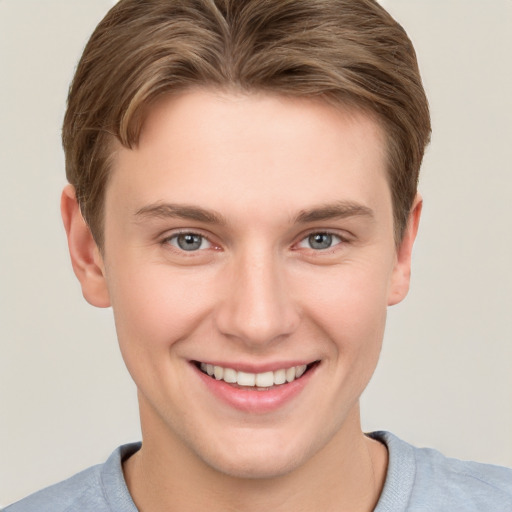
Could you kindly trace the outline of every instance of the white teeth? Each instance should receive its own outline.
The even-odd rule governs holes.
[[[281,369],[274,372],[274,384],[277,385],[284,384],[286,381],[286,371],[285,369]]]
[[[298,378],[303,375],[306,370],[307,366],[305,365],[301,365],[296,368],[296,374],[295,378]]]
[[[256,381],[256,374],[248,373],[240,371],[239,371],[237,375],[237,384],[241,386],[254,386]]]
[[[274,382],[274,372],[270,371],[268,372],[256,374],[256,378],[255,379],[257,388],[258,387],[269,387],[273,386]]]
[[[210,364],[200,363],[201,370],[217,380],[223,380],[228,383],[236,384],[247,387],[269,388],[275,385],[281,385],[287,382],[289,383],[302,376],[307,369],[307,365],[302,365],[289,368],[255,374],[246,372],[238,371],[231,368],[225,368]]]
[[[293,368],[288,368],[286,371],[286,381],[288,382],[293,382],[291,381],[295,380],[296,374],[296,367],[291,367]]]
[[[236,383],[237,381],[237,372],[234,370],[230,368],[226,368],[225,370],[224,368],[224,375],[223,380],[228,383]]]

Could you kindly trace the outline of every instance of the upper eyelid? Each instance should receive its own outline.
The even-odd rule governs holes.
[[[325,229],[317,229],[315,228],[302,233],[297,237],[297,241],[299,242],[312,235],[317,234],[325,234],[339,237],[343,241],[348,241],[353,235],[345,230]]]
[[[206,235],[199,230],[185,229],[180,229],[172,232],[167,231],[162,234],[157,238],[159,245],[163,246],[167,245],[177,250],[181,250],[173,246],[174,245],[169,242],[173,239],[175,239],[181,235],[195,235],[199,236],[204,239],[209,243],[210,247],[202,249],[195,251],[190,251],[188,255],[189,257],[195,253],[207,250],[214,248],[218,248],[219,244],[212,240],[210,236]]]
[[[197,235],[202,237],[213,243],[211,235],[205,234],[202,230],[198,229],[177,228],[177,229],[171,231],[167,230],[162,233],[157,237],[164,241],[165,241],[178,236],[183,235],[191,234],[192,235]]]
[[[326,235],[340,239],[341,242],[345,242],[348,241],[346,237],[344,237],[341,234],[330,231],[322,230],[324,231],[312,231],[304,236],[301,237],[296,244],[299,244],[303,242],[312,236],[317,234]],[[339,243],[337,243],[332,246],[333,247]]]
[[[184,250],[191,253],[193,252],[197,252],[208,249],[210,249],[215,246],[208,238],[202,235],[197,233],[186,232],[184,233],[179,233],[172,235],[166,239],[168,243],[179,250]],[[187,251],[181,247],[180,248],[178,240],[180,236],[187,236],[198,237],[200,240],[200,247],[195,250]],[[207,243],[207,247],[201,247],[203,243]]]

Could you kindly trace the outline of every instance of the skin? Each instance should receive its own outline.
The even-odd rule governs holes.
[[[105,245],[100,252],[81,216],[71,185],[63,191],[62,209],[73,266],[87,301],[102,308],[112,304],[122,355],[138,389],[144,447],[124,464],[125,478],[136,505],[144,512],[166,510],[262,510],[373,510],[384,483],[387,460],[386,447],[362,435],[358,400],[374,371],[381,348],[387,307],[402,300],[408,292],[412,246],[420,218],[421,198],[416,198],[402,243],[395,247],[391,195],[386,177],[383,134],[378,124],[366,114],[338,109],[319,101],[266,94],[243,94],[194,89],[161,101],[150,110],[135,150],[118,146],[105,199]],[[206,389],[190,361],[256,365],[294,361],[320,361],[301,392],[277,409],[264,413],[238,410],[222,402]],[[179,247],[177,235],[184,232],[202,235],[200,249],[186,252]],[[310,234],[332,233],[332,245],[325,249],[312,248]],[[197,209],[207,210],[209,217],[198,216]]]

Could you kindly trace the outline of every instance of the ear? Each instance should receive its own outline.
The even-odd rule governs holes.
[[[421,195],[417,194],[413,203],[404,235],[400,245],[397,250],[397,257],[392,277],[388,300],[388,306],[394,305],[402,301],[406,296],[409,290],[411,270],[411,259],[413,246],[418,230],[423,201]]]
[[[82,215],[77,201],[74,187],[68,184],[62,192],[61,201],[61,213],[67,237],[70,255],[74,272],[80,282],[84,298],[92,305],[99,307],[110,307],[110,302],[105,275],[103,259],[89,228]]]

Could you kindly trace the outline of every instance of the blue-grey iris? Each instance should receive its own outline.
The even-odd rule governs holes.
[[[179,247],[183,250],[188,251],[192,251],[196,250],[200,248],[203,240],[202,236],[195,234],[182,234],[177,237],[177,243]]]
[[[332,235],[325,233],[316,233],[309,236],[308,239],[311,248],[319,250],[330,248],[332,245]]]

